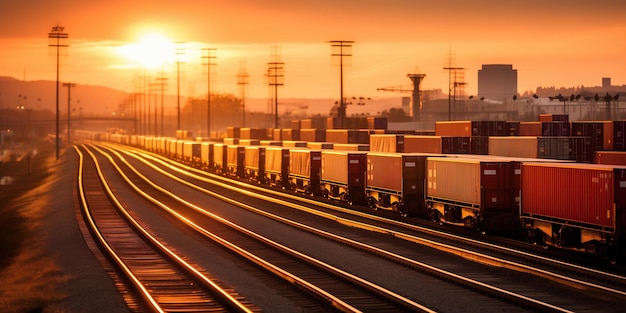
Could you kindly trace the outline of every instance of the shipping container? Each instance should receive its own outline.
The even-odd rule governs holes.
[[[288,151],[289,158],[288,175],[290,189],[308,194],[317,195],[321,194],[320,184],[321,168],[321,150],[299,149],[293,149]]]
[[[374,135],[370,135],[370,151],[375,152],[404,152],[404,134],[376,134]]]
[[[264,183],[265,173],[265,147],[255,146],[246,146],[245,149],[244,163],[245,173],[245,177],[251,181],[255,181],[259,183]]]
[[[321,152],[321,168],[320,187],[322,188],[323,196],[330,198],[337,199],[360,205],[365,205],[365,192],[367,159],[367,154],[363,152],[341,151],[325,150]]]
[[[222,174],[227,172],[227,149],[228,145],[220,143],[215,143],[213,146],[213,162],[212,169],[218,173]]]
[[[301,120],[291,120],[290,125],[291,125],[291,129],[297,130],[298,129],[302,128],[301,125]]]
[[[265,149],[265,181],[271,185],[283,188],[287,188],[289,185],[289,170],[290,156],[289,149],[272,146],[267,146]]]
[[[505,135],[503,136],[519,136],[519,135],[520,129],[519,131],[520,126],[520,122],[518,121],[507,121],[505,124]]]
[[[540,114],[539,117],[539,121],[542,122],[569,122],[569,119],[567,114]]]
[[[260,143],[261,146],[282,146],[282,141],[272,140],[261,140]]]
[[[388,121],[386,117],[367,117],[368,130],[369,129],[379,129],[386,130],[388,125]]]
[[[300,140],[304,141],[313,142],[322,142],[326,141],[326,133],[325,129],[321,129],[309,128],[307,129],[301,129],[300,132]]]
[[[489,138],[491,137],[485,136],[472,136],[474,137],[470,137],[470,153],[472,154],[481,155],[485,155],[489,154]]]
[[[246,146],[253,145],[260,145],[261,143],[261,141],[257,139],[239,139],[238,141],[238,145]]]
[[[199,164],[201,157],[201,144],[200,142],[192,141],[185,141],[183,145],[183,158],[185,162],[190,162],[193,164]]]
[[[443,222],[471,227],[484,231],[495,231],[506,232],[516,230],[518,224],[513,185],[514,173],[513,163],[509,161],[501,161],[490,159],[466,158],[456,157],[454,158],[428,158],[426,167],[427,175],[426,201],[430,208],[433,219]]]
[[[626,121],[613,121],[613,132],[614,146],[614,150],[619,151],[626,151]]]
[[[369,151],[371,145],[367,144],[341,144],[335,143],[332,150],[343,151]]]
[[[538,144],[537,148],[538,154],[538,158],[564,160],[571,160],[583,163],[592,163],[594,151],[591,144],[591,139],[588,137],[538,137]]]
[[[571,123],[572,131],[572,136],[589,137],[591,141],[593,151],[613,150],[614,144],[613,137],[614,133],[613,129],[614,121],[576,121]]]
[[[541,136],[547,137],[566,136],[570,136],[571,132],[571,126],[569,122],[542,122],[542,132]]]
[[[542,123],[540,122],[520,122],[519,129],[519,136],[530,136],[537,137],[542,136]]]
[[[214,163],[213,158],[214,156],[213,151],[213,147],[214,143],[212,142],[202,142],[201,145],[201,154],[202,168],[208,170],[213,171],[212,167]]]
[[[470,137],[453,137],[431,136],[405,135],[404,138],[404,152],[411,153],[425,153],[448,154],[456,154],[454,153],[466,154],[470,153]]]
[[[240,127],[236,127],[229,126],[226,130],[226,137],[229,138],[240,138]]]
[[[372,208],[380,208],[395,211],[403,215],[418,217],[423,218],[428,218],[428,213],[424,201],[425,197],[426,161],[428,157],[435,156],[428,154],[406,153],[373,153],[369,152],[367,156],[367,177],[366,188],[368,205]],[[388,173],[395,173],[393,176]]]
[[[489,137],[488,155],[527,158],[538,158],[538,143],[537,137],[525,136],[519,136],[517,137],[512,136],[508,137]]]
[[[285,147],[293,147],[306,148],[307,146],[307,142],[303,141],[284,140],[282,142],[282,146]]]
[[[594,157],[594,162],[592,162],[596,164],[615,165],[626,165],[626,151],[596,151]]]
[[[478,124],[476,122],[468,121],[437,121],[435,124],[435,136],[446,136],[465,137],[469,137],[480,132],[476,128]]]
[[[594,252],[608,249],[612,240],[623,236],[624,217],[623,212],[626,207],[626,167],[589,164],[578,164],[530,163],[522,163],[522,195],[521,216],[526,228],[534,232],[533,237],[537,242]]]
[[[274,138],[274,140],[291,141],[299,141],[300,139],[300,129],[282,129],[281,132],[281,137],[279,138]]]
[[[235,145],[239,144],[240,138],[236,138],[228,137],[223,139],[223,143],[227,145]]]
[[[345,144],[369,144],[369,131],[364,129],[326,129],[326,141],[329,142]]]
[[[227,173],[232,176],[237,177],[245,177],[244,157],[245,159],[245,146],[235,145],[228,145],[226,151],[226,163]]]
[[[270,139],[270,129],[264,128],[240,128],[240,134],[239,138],[244,139],[251,139],[266,140]]]
[[[315,150],[332,150],[334,147],[334,143],[324,142],[307,142],[307,148]]]

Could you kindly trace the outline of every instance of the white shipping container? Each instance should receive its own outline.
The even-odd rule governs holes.
[[[493,137],[489,137],[489,155],[526,158],[538,158],[538,142],[537,137],[529,136]]]

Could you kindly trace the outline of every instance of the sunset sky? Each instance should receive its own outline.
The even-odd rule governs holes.
[[[140,50],[137,43],[151,36],[161,41],[186,42],[185,72],[181,87],[183,94],[206,95],[206,69],[202,65],[200,48],[217,48],[217,65],[213,70],[212,92],[239,94],[236,76],[243,66],[250,77],[245,97],[264,98],[269,94],[265,75],[273,46],[279,47],[281,61],[285,63],[285,85],[279,89],[279,97],[339,98],[339,69],[331,59],[330,40],[353,40],[352,58],[344,73],[345,96],[386,97],[395,95],[375,90],[380,87],[411,85],[407,73],[422,73],[427,75],[423,83],[424,89],[448,89],[448,76],[445,68],[451,51],[454,66],[465,68],[466,94],[475,94],[477,89],[477,71],[484,64],[502,63],[511,64],[518,70],[518,93],[542,86],[599,86],[603,77],[611,77],[614,85],[626,85],[626,1],[610,0],[514,0],[510,1],[494,0],[325,0],[305,1],[283,0],[180,0],[176,1],[154,0],[60,0],[52,1],[30,0],[3,0],[0,4],[0,75],[28,80],[55,80],[55,60],[48,46],[47,34],[58,22],[70,36],[68,49],[61,68],[61,80],[84,84],[106,86],[131,92],[138,73],[154,71],[132,56]],[[172,54],[175,50],[171,44],[149,50],[143,61],[161,55],[165,60],[162,66],[169,80],[170,92],[174,91],[176,77]]]

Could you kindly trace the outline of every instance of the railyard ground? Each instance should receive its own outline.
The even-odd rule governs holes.
[[[30,171],[27,159],[0,163],[0,177],[9,176],[14,179],[12,184],[0,186],[0,312],[122,312],[128,309],[100,264],[87,246],[82,236],[75,217],[76,200],[74,188],[77,167],[76,155],[72,149],[63,150],[60,158],[56,161],[55,146],[47,142],[42,142],[38,147],[38,153],[30,159]]]

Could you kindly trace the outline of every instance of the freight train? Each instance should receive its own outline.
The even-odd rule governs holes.
[[[221,142],[130,135],[96,134],[86,132],[81,136],[129,145],[154,152],[212,173],[297,192],[310,196],[341,200],[353,205],[397,212],[402,215],[428,219],[436,222],[471,227],[483,232],[518,234],[534,243],[598,254],[615,260],[624,258],[626,247],[626,166],[612,165],[584,164],[560,160],[461,154],[449,154],[445,151],[413,152],[405,145],[404,136],[370,135],[370,149],[396,152],[363,151],[358,145],[344,145],[337,151],[332,143],[307,142],[303,141],[267,142],[228,140]],[[409,138],[409,140],[434,140],[439,148],[448,145],[439,138]]]

